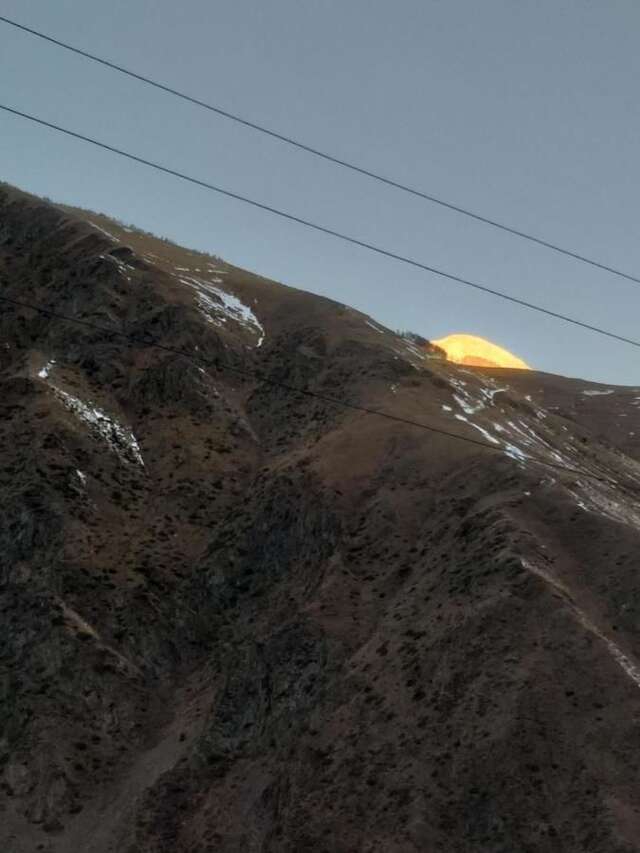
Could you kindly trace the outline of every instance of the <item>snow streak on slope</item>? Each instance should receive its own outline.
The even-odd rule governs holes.
[[[571,428],[537,406],[530,397],[515,398],[509,388],[498,384],[489,376],[460,369],[465,379],[453,376],[449,380],[452,405],[441,404],[442,411],[451,414],[456,420],[467,424],[482,435],[489,444],[500,446],[504,454],[524,468],[537,461],[547,462],[575,473],[583,471],[584,477],[573,478],[562,485],[580,509],[636,529],[640,531],[640,503],[628,494],[621,500],[616,480],[619,475],[624,480],[640,483],[640,464],[628,456],[617,455],[611,460],[615,466],[613,470],[598,461]]]
[[[255,347],[261,347],[265,337],[265,330],[251,309],[236,297],[216,286],[223,283],[221,278],[214,278],[211,282],[190,276],[180,275],[179,280],[193,289],[196,295],[196,302],[208,322],[220,326],[231,320],[239,324],[259,338]]]
[[[498,440],[485,429],[483,427],[468,420],[468,418],[463,415],[457,413],[453,416],[458,420],[466,423],[480,432],[485,439],[492,443],[496,445],[500,445],[500,441]]]
[[[135,267],[111,255],[99,255],[100,259],[112,262],[116,267],[121,275],[123,275],[129,282],[133,281],[128,271],[135,272]]]
[[[632,502],[631,498],[627,496],[624,501],[620,501],[620,496],[612,489],[603,484],[595,483],[588,480],[576,480],[575,487],[567,489],[580,508],[587,512],[593,513],[636,529],[640,531],[640,507]]]
[[[89,224],[100,232],[110,240],[114,242],[119,242],[117,238],[112,234],[108,231],[91,220],[87,220]]]
[[[546,428],[543,422],[547,415],[530,403],[523,409],[519,406],[518,417],[508,417],[506,407],[499,405],[500,395],[509,392],[509,386],[499,385],[491,378],[468,371],[459,371],[470,378],[466,380],[454,377],[450,379],[453,401],[464,414],[454,413],[456,419],[467,423],[482,434],[492,444],[500,445],[506,455],[523,465],[529,460],[535,459],[548,460],[556,464],[573,467],[571,459],[555,447],[553,441],[555,437],[550,429]],[[572,442],[571,436],[563,440],[564,446]],[[528,422],[528,409],[535,420]],[[451,407],[443,406],[443,411],[452,411]],[[477,423],[478,419],[486,419],[486,423]]]
[[[133,432],[120,424],[116,419],[110,417],[104,412],[95,406],[87,404],[64,391],[54,387],[53,389],[55,393],[67,408],[82,420],[89,424],[109,445],[113,451],[126,461],[132,461],[144,467],[144,462],[138,442]]]
[[[509,391],[508,387],[498,385],[490,378],[464,371],[471,379],[450,378],[450,384],[455,390],[452,394],[453,400],[465,414],[454,413],[455,419],[465,422],[482,434],[485,439],[491,443],[502,447],[504,454],[522,464],[535,455],[536,444],[541,444],[553,454],[555,452],[523,421],[519,426],[512,421],[508,421],[504,424],[496,422],[494,414],[485,426],[470,419],[489,408],[494,410],[497,406],[496,395]],[[451,407],[444,405],[443,411],[452,411]],[[492,431],[499,435],[493,436]]]

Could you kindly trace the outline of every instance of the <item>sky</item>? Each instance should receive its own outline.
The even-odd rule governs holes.
[[[198,0],[57,0],[3,0],[0,13],[320,149],[640,277],[639,157],[640,4],[635,0],[482,0]],[[0,102],[397,253],[631,338],[639,338],[640,287],[327,163],[0,24]],[[540,370],[610,383],[640,385],[640,353],[638,349],[515,306],[193,186],[8,115],[0,113],[0,179],[54,200],[97,210],[274,279],[352,305],[391,328],[411,330],[433,340],[456,331],[483,336],[507,348]]]

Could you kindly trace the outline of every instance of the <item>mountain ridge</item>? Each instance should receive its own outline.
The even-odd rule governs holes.
[[[0,294],[134,335],[134,342],[13,307],[0,314],[0,431],[4,450],[0,481],[0,605],[2,612],[0,736],[1,840],[12,853],[231,851],[573,851],[628,853],[638,849],[637,724],[640,595],[636,569],[640,523],[640,392],[528,371],[465,368],[430,357],[417,345],[345,305],[297,291],[102,218],[95,222],[4,186],[0,188]],[[400,415],[485,442],[483,447],[331,404],[249,378],[249,374]],[[155,339],[203,358],[199,363],[152,347]],[[213,367],[217,362],[246,370],[244,377]]]

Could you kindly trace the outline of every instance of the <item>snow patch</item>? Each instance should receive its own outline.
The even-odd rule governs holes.
[[[458,420],[463,421],[481,433],[485,439],[494,444],[499,446],[500,442],[484,428],[470,421],[464,416],[457,413],[453,416]]]
[[[95,228],[112,241],[115,242],[119,242],[119,240],[107,230],[98,225],[94,222],[90,220],[87,220],[91,226]]]
[[[496,388],[481,388],[480,393],[488,400],[490,404],[494,405],[494,398],[498,393],[502,393],[507,391],[510,389],[507,387],[502,388],[498,387]]]
[[[481,403],[473,403],[469,401],[469,398],[465,399],[457,394],[452,395],[459,406],[461,407],[466,414],[474,414],[484,408],[484,405]]]
[[[105,412],[94,406],[86,403],[57,388],[52,389],[63,403],[71,412],[91,426],[109,445],[113,451],[126,461],[132,461],[144,467],[144,463],[138,442],[133,432],[120,424],[117,420],[108,416]]]
[[[597,483],[591,480],[578,480],[576,484],[577,490],[568,489],[569,493],[580,507],[586,511],[597,514],[616,522],[624,524],[640,531],[640,507],[631,505],[629,498],[623,503],[606,493],[610,490],[604,483]]]
[[[456,388],[458,392],[453,394],[454,399],[459,406],[467,414],[474,414],[485,407],[483,402],[475,399],[467,389],[467,382],[453,378],[449,381]]]
[[[413,344],[405,341],[405,345],[408,352],[422,360],[424,360],[426,353]]]
[[[56,359],[52,359],[43,367],[38,371],[38,377],[42,379],[47,379],[53,367],[56,363]]]
[[[124,276],[131,283],[131,277],[128,273],[128,271],[135,271],[135,267],[111,255],[103,255],[99,257],[109,261],[115,264],[120,274]]]
[[[236,297],[215,286],[215,284],[222,283],[221,279],[216,278],[211,282],[191,277],[180,277],[180,281],[195,290],[196,301],[201,311],[207,320],[214,325],[221,326],[230,319],[238,323],[258,336],[257,348],[261,346],[265,338],[265,330],[251,309]]]
[[[529,457],[518,447],[510,443],[505,443],[504,447],[504,451],[506,455],[522,464],[524,464]]]

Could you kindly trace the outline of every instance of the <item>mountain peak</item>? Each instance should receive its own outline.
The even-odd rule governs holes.
[[[450,335],[432,342],[446,353],[447,360],[455,363],[473,366],[511,368],[526,370],[531,370],[530,366],[524,361],[507,350],[481,337],[462,333]]]

